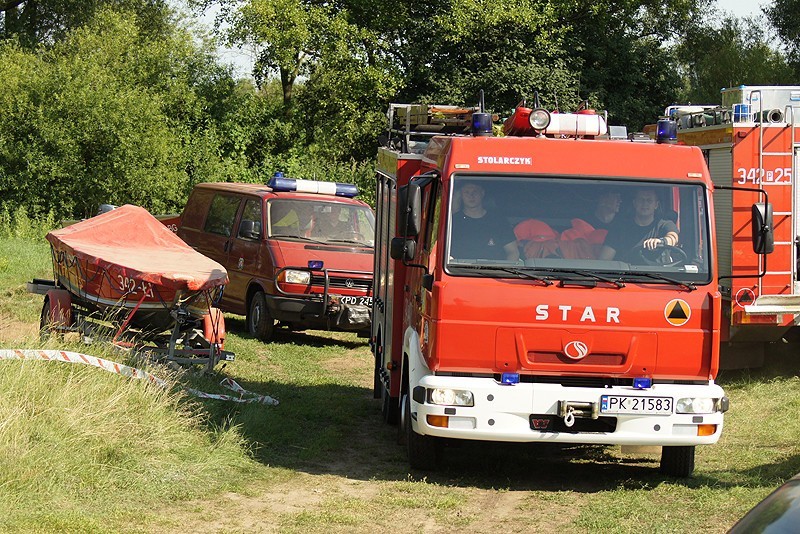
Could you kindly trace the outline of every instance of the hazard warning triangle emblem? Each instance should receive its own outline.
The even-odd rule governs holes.
[[[673,326],[681,326],[688,322],[688,321],[691,316],[691,309],[687,302],[681,299],[674,299],[666,304],[664,311],[666,320]]]

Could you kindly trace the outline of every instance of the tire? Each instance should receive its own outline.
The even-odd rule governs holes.
[[[373,398],[377,399],[382,397],[383,383],[380,376],[378,360],[378,356],[375,354],[374,378],[373,389]]]
[[[53,327],[53,323],[49,300],[45,297],[40,316],[40,327],[39,331],[41,340],[44,341],[50,338],[55,332]]]
[[[390,396],[388,387],[382,384],[381,387],[382,409],[382,415],[385,423],[392,425],[397,424],[399,420],[400,408],[397,402],[397,399]]]
[[[266,302],[265,294],[260,291],[253,295],[248,309],[247,320],[248,331],[251,335],[264,341],[268,341],[272,338],[274,331],[274,321],[270,315]]]
[[[411,410],[409,393],[405,392],[402,397],[401,427],[405,434],[405,443],[407,451],[409,464],[412,469],[431,471],[436,470],[439,460],[441,449],[441,441],[436,437],[417,434],[413,429],[411,422]]]
[[[660,464],[660,472],[665,475],[682,478],[688,477],[693,473],[695,464],[695,446],[663,446]]]

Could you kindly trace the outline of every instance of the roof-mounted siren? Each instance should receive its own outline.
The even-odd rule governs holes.
[[[352,198],[358,195],[358,187],[354,184],[338,183],[299,179],[286,178],[282,172],[277,171],[267,184],[273,191],[280,192],[292,192],[320,194]]]
[[[471,119],[471,132],[473,136],[493,136],[493,127],[492,114],[485,112],[484,99],[484,92],[481,88],[480,92],[479,113],[473,113]]]
[[[656,142],[660,144],[677,144],[677,129],[678,124],[675,120],[668,118],[658,119],[657,125]]]

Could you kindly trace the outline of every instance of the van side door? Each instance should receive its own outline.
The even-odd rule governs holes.
[[[261,286],[266,288],[269,282],[263,280],[272,277],[271,263],[264,239],[266,226],[264,218],[263,199],[256,197],[246,197],[240,216],[237,221],[235,233],[232,237],[228,250],[228,262],[226,266],[230,282],[224,291],[231,311],[241,314],[247,314],[247,304],[246,299],[249,284],[255,279],[262,280]]]

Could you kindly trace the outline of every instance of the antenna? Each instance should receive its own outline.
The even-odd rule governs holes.
[[[485,111],[484,98],[484,90],[480,88],[479,97],[479,109],[480,113],[484,113]]]

